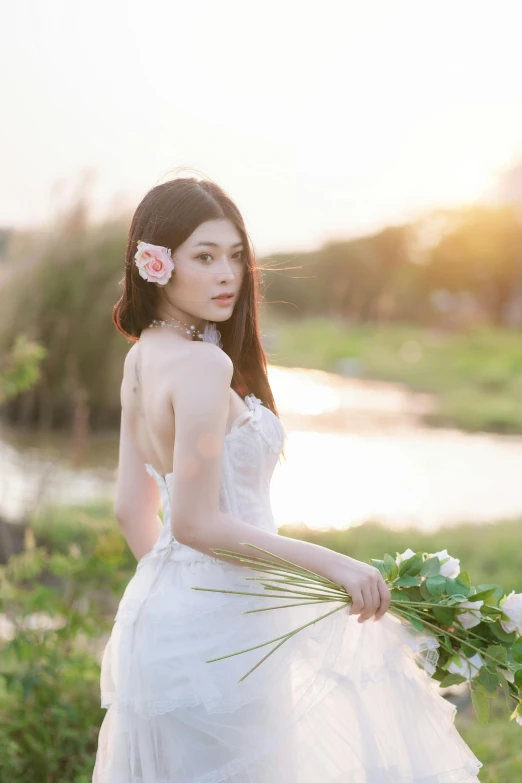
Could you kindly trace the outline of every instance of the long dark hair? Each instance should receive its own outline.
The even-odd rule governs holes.
[[[156,306],[158,302],[158,289],[140,276],[134,260],[138,240],[171,248],[172,255],[203,222],[216,219],[229,219],[238,230],[244,245],[246,268],[239,296],[230,319],[216,324],[221,334],[223,349],[231,358],[234,369],[231,386],[241,397],[253,392],[276,416],[278,414],[272,392],[268,381],[266,355],[260,339],[258,316],[260,297],[260,275],[252,245],[239,210],[223,189],[211,180],[190,177],[174,179],[153,187],[140,202],[133,216],[128,236],[125,257],[125,275],[123,281],[123,294],[113,308],[112,320],[116,328],[125,336],[134,341],[138,341],[142,331],[156,316]]]

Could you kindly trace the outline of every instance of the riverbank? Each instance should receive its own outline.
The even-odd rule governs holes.
[[[434,410],[427,410],[423,416],[424,422],[432,426],[454,426],[464,430],[522,434],[522,333],[517,330],[482,328],[466,332],[454,332],[403,325],[353,324],[339,325],[324,317],[287,321],[276,318],[268,309],[264,314],[263,323],[269,362],[286,367],[299,367],[350,373],[360,377],[404,384],[411,390],[435,395],[437,404]]]

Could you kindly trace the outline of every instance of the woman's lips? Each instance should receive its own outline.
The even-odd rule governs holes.
[[[214,301],[218,304],[222,306],[226,306],[233,302],[234,298],[234,296],[231,296],[227,297],[218,297],[214,298]]]

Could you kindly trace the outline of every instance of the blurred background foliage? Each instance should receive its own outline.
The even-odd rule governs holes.
[[[372,235],[341,242],[329,242],[314,252],[275,255],[258,259],[263,271],[265,304],[263,323],[277,334],[277,353],[268,352],[276,363],[331,368],[337,357],[349,355],[364,358],[370,377],[397,380],[443,395],[440,421],[454,420],[473,429],[474,423],[469,407],[485,410],[485,426],[503,431],[522,431],[518,406],[522,352],[518,347],[522,316],[522,221],[517,204],[492,207],[481,206],[432,213],[408,225],[388,227]],[[120,296],[126,233],[125,223],[117,220],[96,225],[89,222],[87,206],[80,198],[47,235],[3,231],[0,261],[2,304],[0,315],[0,355],[12,352],[20,334],[45,349],[36,383],[5,400],[0,413],[13,424],[44,429],[70,428],[75,420],[87,421],[93,431],[119,426],[119,389],[124,356],[129,346],[111,325],[111,308]],[[423,352],[418,362],[401,356],[398,348],[406,340],[417,340]],[[451,399],[447,396],[449,388],[458,389]]]

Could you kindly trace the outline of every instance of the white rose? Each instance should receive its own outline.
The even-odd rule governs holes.
[[[441,562],[440,574],[446,577],[453,578],[457,576],[460,572],[460,560],[449,556],[447,550],[445,549],[442,551],[428,555],[428,557],[433,557],[437,556]],[[445,559],[446,562],[442,563]]]
[[[404,560],[406,560],[413,556],[414,556],[415,552],[410,548],[407,548],[402,554],[398,554],[396,558],[396,562],[398,566]]]
[[[500,624],[506,633],[510,633],[516,630],[520,634],[522,634],[522,593],[517,594],[513,591],[500,603],[500,607],[504,613],[509,619],[509,621],[500,620]]]
[[[522,716],[518,715],[517,715],[515,720],[517,724],[522,725]]]
[[[480,612],[480,608],[484,602],[481,600],[475,602],[469,601],[465,601],[461,602],[456,606],[461,607],[470,607],[473,611],[464,612],[456,615],[457,619],[461,622],[464,628],[468,629],[472,628],[480,623],[482,618]]]
[[[447,668],[448,672],[463,676],[469,680],[476,675],[483,664],[482,660],[479,654],[475,653],[472,657],[468,658],[463,655],[458,655],[459,663],[452,661]]]

